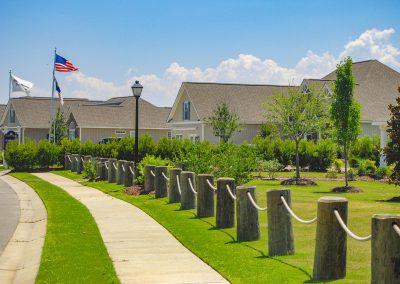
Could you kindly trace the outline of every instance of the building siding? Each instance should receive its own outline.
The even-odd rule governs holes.
[[[49,129],[33,128],[27,128],[23,130],[24,139],[30,139],[36,141],[42,140],[44,139],[48,139],[47,136],[49,132]]]
[[[198,117],[194,108],[194,105],[190,100],[185,90],[183,90],[182,93],[182,95],[179,100],[177,105],[176,110],[173,117],[172,118],[172,122],[182,122],[183,120],[183,102],[186,101],[190,101],[190,119],[186,121],[198,121],[199,118]]]
[[[362,133],[361,131],[360,137],[369,136],[373,137],[372,136],[376,135],[380,137],[381,135],[380,129],[379,126],[373,125],[370,123],[361,123]]]

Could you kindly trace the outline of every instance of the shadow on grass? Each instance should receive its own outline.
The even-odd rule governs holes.
[[[321,283],[319,282],[309,282],[312,281],[312,277],[307,271],[300,267],[293,265],[275,257],[266,255],[263,251],[256,248],[246,243],[236,242],[243,245],[259,253],[261,255],[256,257],[256,258],[261,259],[270,259],[295,269],[301,272],[306,275],[309,279],[309,280],[303,282],[306,283]]]
[[[395,203],[399,203],[400,201],[400,196],[397,196],[390,199],[386,200],[376,200],[376,202],[386,202]]]

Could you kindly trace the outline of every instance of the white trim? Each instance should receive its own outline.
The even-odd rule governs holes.
[[[197,131],[197,129],[195,128],[174,128],[173,131]]]
[[[200,141],[203,142],[205,138],[205,124],[202,124],[201,135]]]
[[[82,143],[82,129],[83,128],[79,127],[79,139]],[[75,136],[75,138],[76,138],[76,137]]]
[[[123,130],[127,130],[131,131],[132,129],[134,132],[134,128],[120,127],[108,127],[90,126],[84,126],[83,129],[106,129]],[[139,128],[139,131],[144,130],[168,130],[171,128]],[[78,124],[77,127],[80,127]]]
[[[200,124],[204,122],[201,121],[182,121],[178,122],[173,122],[168,124],[174,125],[178,125],[193,124]]]

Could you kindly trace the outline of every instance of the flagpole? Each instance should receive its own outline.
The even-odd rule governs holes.
[[[50,119],[49,136],[49,140],[51,143],[51,130],[53,122],[53,109],[54,91],[54,85],[55,69],[56,51],[57,49],[55,48],[54,52],[53,69],[52,86],[52,92],[50,108]],[[55,142],[55,138],[53,138],[53,142]],[[55,131],[54,132],[54,137],[55,135]],[[55,128],[53,129],[55,130]]]
[[[11,97],[11,83],[12,85],[11,81],[12,83],[11,78],[11,69],[9,72],[9,101]]]

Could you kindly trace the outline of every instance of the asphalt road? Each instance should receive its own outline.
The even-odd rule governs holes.
[[[4,182],[0,179],[0,255],[1,255],[8,242],[12,236],[15,230],[19,220],[20,216],[20,212],[19,201],[17,196],[15,192]]]

